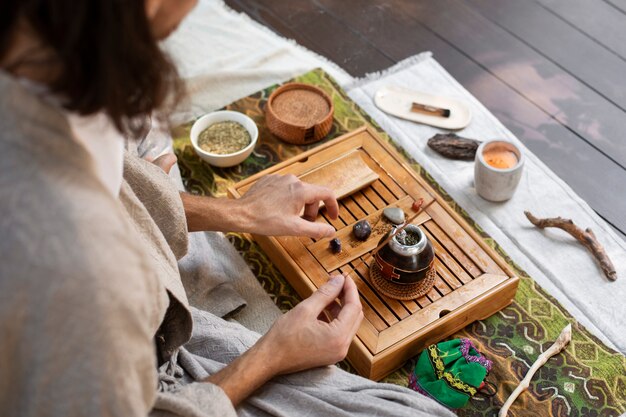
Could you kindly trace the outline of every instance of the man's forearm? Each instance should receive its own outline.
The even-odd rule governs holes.
[[[241,356],[236,359],[219,372],[207,378],[206,381],[219,386],[227,395],[235,407],[278,373],[274,361],[273,354],[265,343],[262,339]]]
[[[200,196],[196,196],[186,193],[181,193],[181,197],[183,204],[189,232],[204,231],[211,231],[234,232],[247,231],[247,226],[249,222],[249,216],[245,206],[236,200],[232,200],[225,198],[216,198]]]

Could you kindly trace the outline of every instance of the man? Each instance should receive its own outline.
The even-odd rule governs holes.
[[[343,359],[363,316],[355,283],[342,276],[331,277],[326,285],[277,321],[263,337],[240,326],[189,307],[176,262],[186,253],[188,230],[227,230],[269,234],[301,234],[317,238],[332,235],[332,227],[304,220],[315,218],[319,201],[324,201],[330,215],[337,216],[337,203],[330,190],[302,183],[293,177],[266,177],[239,202],[181,195],[160,168],[124,152],[124,136],[144,132],[147,115],[166,112],[168,99],[181,92],[175,69],[156,42],[169,34],[195,4],[195,0],[0,0],[0,236],[0,406],[4,415],[33,416],[124,416],[167,415],[198,416],[265,415],[447,415],[444,409],[406,389],[377,384],[326,366]],[[330,323],[319,319],[324,309],[331,315]]]

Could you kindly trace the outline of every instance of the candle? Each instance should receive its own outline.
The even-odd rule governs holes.
[[[482,142],[476,153],[474,176],[474,183],[477,194],[489,201],[498,202],[505,201],[511,198],[521,178],[524,161],[524,156],[520,149],[510,142],[499,140],[489,140],[491,141]]]
[[[518,161],[517,155],[512,151],[503,147],[491,147],[483,152],[483,156],[486,163],[492,167],[499,169],[509,169],[514,167],[517,165]]]

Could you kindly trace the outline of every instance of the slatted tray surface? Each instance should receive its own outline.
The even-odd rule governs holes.
[[[359,290],[365,318],[349,351],[348,359],[361,375],[378,380],[397,368],[428,344],[439,341],[473,321],[487,317],[510,303],[517,288],[518,280],[503,260],[477,236],[470,226],[447,206],[446,202],[407,166],[399,155],[367,128],[362,128],[262,172],[237,184],[228,191],[234,199],[243,195],[257,179],[268,173],[292,174],[319,184],[332,185],[343,197],[339,202],[339,219],[331,219],[323,207],[316,220],[334,225],[343,247],[342,253],[334,254],[329,250],[329,238],[317,240],[303,237],[254,237],[301,296],[306,297],[324,283],[332,273],[350,272],[357,265],[358,269],[351,274]],[[401,207],[409,217],[412,203],[422,197],[425,204],[437,200],[412,222],[421,226],[433,244],[436,255],[435,264],[437,275],[434,287],[424,296],[411,301],[398,301],[380,294],[371,284],[367,265],[358,261],[363,259],[370,263],[368,254],[392,226],[382,216],[382,209],[392,206]],[[372,235],[363,243],[352,236],[353,223],[366,218],[372,225]],[[350,167],[350,172],[367,172],[367,182],[347,177],[341,185],[332,179],[345,174],[342,167]],[[345,183],[353,184],[354,190],[345,190]],[[360,170],[355,163],[364,165]],[[311,174],[321,172],[326,175]]]

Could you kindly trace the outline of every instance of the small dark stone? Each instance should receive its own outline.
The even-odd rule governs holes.
[[[363,241],[367,240],[369,236],[370,236],[372,231],[370,223],[366,220],[362,220],[358,222],[353,226],[353,232],[355,237],[359,240]]]
[[[445,157],[460,160],[474,160],[476,152],[481,142],[473,139],[464,138],[452,133],[446,134],[437,134],[428,140],[428,146]]]
[[[330,245],[329,245],[332,252],[337,254],[341,252],[342,248],[341,242],[339,238],[335,238],[330,241]]]

